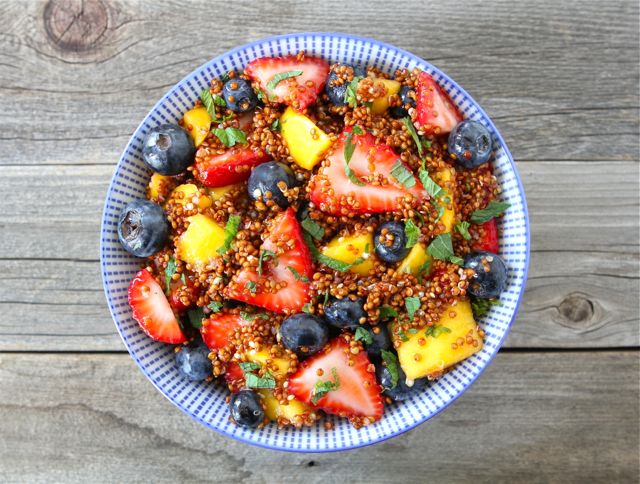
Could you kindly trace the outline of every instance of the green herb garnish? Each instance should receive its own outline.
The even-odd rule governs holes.
[[[229,72],[225,72],[221,77],[221,81],[222,83],[226,83],[230,78]]]
[[[257,286],[255,282],[253,281],[248,281],[245,283],[245,287],[250,291],[250,293],[255,295],[257,291]]]
[[[240,362],[239,365],[243,372],[252,372],[260,369],[261,365],[255,362]]]
[[[419,173],[419,177],[425,189],[429,194],[431,198],[436,199],[445,194],[445,190],[436,183],[429,175],[428,171],[424,168],[420,168]]]
[[[455,228],[457,232],[461,234],[462,237],[466,240],[470,240],[471,236],[468,230],[470,226],[470,222],[463,221],[455,224]]]
[[[325,293],[324,300],[323,304],[326,305],[328,301],[330,294],[330,290],[328,289],[326,289]]]
[[[335,381],[317,381],[313,389],[311,401],[314,405],[324,396],[329,392],[339,389],[340,385],[340,381],[335,366],[330,370]]]
[[[481,224],[486,222],[500,215],[506,211],[511,205],[505,202],[501,202],[491,201],[485,209],[475,211],[471,214],[470,221],[475,224]]]
[[[278,118],[271,123],[270,127],[271,131],[278,132],[280,131],[281,127],[280,119]]]
[[[391,390],[395,388],[398,384],[399,380],[399,364],[398,360],[396,356],[393,352],[386,350],[381,350],[381,354],[385,365],[389,371],[391,378],[391,388],[384,388],[387,390]]]
[[[223,307],[223,303],[216,301],[212,301],[207,307],[214,313],[215,313],[219,312],[222,308]]]
[[[363,327],[357,327],[355,333],[355,340],[358,341],[363,341],[365,344],[370,345],[373,343],[373,337],[370,331]]]
[[[229,147],[235,146],[237,142],[238,143],[243,144],[247,144],[246,136],[244,132],[238,128],[232,127],[225,128],[214,128],[212,132],[220,141],[224,146]]]
[[[344,169],[345,173],[351,182],[359,186],[366,186],[355,174],[349,166],[349,163],[352,157],[355,150],[356,145],[352,141],[353,136],[357,127],[356,125],[352,131],[348,133],[345,139],[344,154]]]
[[[275,260],[277,258],[277,254],[271,251],[267,250],[261,250],[259,255],[258,266],[258,270],[257,270],[259,275],[262,276],[263,268],[263,263],[267,261],[269,259]]]
[[[170,293],[170,283],[171,285],[173,275],[176,273],[177,268],[175,260],[172,255],[167,263],[165,270],[165,291],[167,295]]]
[[[420,139],[410,118],[409,117],[405,117],[401,119],[403,123],[411,135],[418,150],[420,158],[423,158],[423,146]],[[430,142],[429,145],[430,147]]]
[[[416,312],[421,306],[420,298],[414,296],[412,297],[405,297],[405,306],[409,317],[409,321],[412,321]]]
[[[206,89],[201,92],[200,96],[200,100],[210,116],[212,120],[217,120],[218,118],[215,106],[215,102],[214,97],[209,90],[210,89]]]
[[[310,282],[307,276],[299,273],[295,268],[291,266],[287,266],[287,268],[293,275],[296,280],[301,281],[306,283]]]
[[[254,362],[242,362],[238,364],[243,371],[245,379],[245,383],[248,388],[259,389],[272,389],[276,387],[276,382],[273,376],[270,372],[266,371],[262,377],[261,377],[254,373],[262,367],[259,364]]]
[[[438,338],[441,334],[447,333],[451,333],[451,329],[447,327],[440,325],[433,325],[435,326],[428,327],[426,328],[425,333],[426,336],[430,336],[434,338]]]
[[[258,318],[265,320],[269,320],[269,315],[266,313],[249,313],[242,311],[239,313],[241,318],[246,321],[252,321]]]
[[[500,306],[501,304],[500,300],[496,299],[484,299],[472,298],[471,303],[473,313],[476,318],[480,318],[486,316],[489,312],[492,306]]]
[[[235,215],[231,215],[228,219],[225,228],[225,239],[223,245],[217,249],[217,254],[223,255],[229,250],[234,239],[237,234],[238,230],[241,220],[240,216]]]
[[[307,216],[306,218],[302,220],[301,225],[304,230],[316,240],[321,240],[324,236],[325,230],[319,224]]]
[[[302,308],[302,312],[309,314],[311,313],[312,304],[310,303],[306,303]]]
[[[393,166],[390,172],[391,176],[400,184],[405,188],[409,189],[415,186],[416,182],[415,178],[412,172],[404,165],[400,159],[398,159]]]
[[[389,318],[393,317],[397,317],[398,315],[397,311],[393,308],[385,305],[380,307],[378,320],[380,321]]]
[[[357,89],[359,81],[364,78],[360,76],[354,76],[353,80],[348,84],[345,93],[344,102],[352,108],[355,108],[357,105]]]
[[[198,329],[202,328],[202,321],[205,317],[203,309],[199,307],[187,310],[187,315],[190,323],[193,328]]]
[[[404,228],[406,239],[407,239],[405,247],[408,248],[415,246],[419,239],[420,233],[420,229],[416,226],[412,220],[408,220],[405,224],[405,230]]]
[[[450,233],[444,233],[446,234],[441,234],[436,237],[427,248],[427,252],[434,258],[439,260],[448,261],[460,265],[462,265],[464,261],[454,254]]]
[[[304,71],[297,70],[289,71],[278,73],[268,82],[266,86],[268,90],[273,91],[280,82],[284,80],[302,75]]]

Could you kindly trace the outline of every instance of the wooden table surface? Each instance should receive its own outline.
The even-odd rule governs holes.
[[[0,482],[78,481],[83,482],[128,481],[313,482],[638,482],[639,476],[639,54],[638,2],[532,0],[528,2],[463,0],[456,2],[349,0],[251,2],[86,0],[11,0],[0,3],[0,369]],[[526,191],[533,230],[530,274],[522,307],[506,344],[484,375],[451,407],[426,424],[389,442],[339,454],[287,454],[259,449],[226,439],[190,420],[161,396],[138,370],[121,343],[108,312],[99,275],[99,224],[104,197],[114,166],[131,133],[156,100],[196,66],[237,45],[271,35],[297,31],[339,31],[369,36],[397,45],[434,63],[465,87],[494,119],[514,154]]]

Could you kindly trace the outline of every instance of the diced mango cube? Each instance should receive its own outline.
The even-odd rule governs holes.
[[[162,175],[158,173],[153,173],[148,186],[147,195],[149,199],[155,202],[163,201],[169,192],[171,184],[171,177]]]
[[[437,373],[467,358],[483,348],[483,340],[478,333],[476,325],[469,300],[458,300],[456,304],[447,307],[439,321],[432,328],[423,328],[416,333],[408,335],[408,341],[403,341],[397,349],[399,362],[408,379],[413,380]]]
[[[371,106],[371,112],[378,114],[383,114],[389,107],[389,97],[399,92],[401,88],[400,82],[394,80],[384,79],[375,79],[375,84],[382,84],[387,89],[387,93],[383,96],[379,98],[374,99]]]
[[[272,391],[268,389],[261,389],[257,391],[263,398],[263,402],[265,405],[265,414],[269,420],[276,421],[279,417],[283,417],[292,422],[293,422],[295,417],[307,413],[313,412],[312,408],[306,404],[296,399],[290,400],[285,405],[281,404],[273,395]]]
[[[328,149],[331,144],[331,140],[327,134],[315,125],[312,120],[288,107],[280,118],[281,132],[283,138],[295,162],[303,168],[310,170],[319,162],[323,153]]]
[[[273,357],[270,353],[268,349],[262,349],[259,351],[251,351],[246,354],[246,358],[250,361],[261,364],[263,366],[267,364],[267,360],[271,360],[268,366],[268,370],[275,376],[286,377],[290,365],[290,361],[285,358],[277,357]]]
[[[198,193],[198,187],[194,184],[182,184],[175,188],[172,193],[172,196],[180,192],[183,195],[180,197],[174,197],[175,202],[179,203],[182,205],[192,202],[193,197]],[[211,206],[212,202],[211,198],[205,195],[198,195],[198,204],[199,208],[207,208]]]
[[[240,185],[238,184],[231,184],[233,185],[228,185],[220,187],[210,188],[208,190],[210,197],[214,201],[221,199],[228,193],[233,189]]]
[[[373,252],[374,248],[373,241],[373,237],[371,233],[367,232],[362,234],[358,234],[351,236],[343,236],[337,237],[330,241],[322,250],[321,253],[333,259],[350,264],[367,252],[370,253],[363,262],[353,266],[348,270],[354,273],[367,276],[374,265],[373,258]]]
[[[426,248],[421,244],[419,243],[414,246],[406,257],[397,268],[397,272],[402,273],[409,273],[415,276],[422,275],[428,275],[430,271],[430,264],[433,258],[426,252]]]
[[[198,107],[185,112],[183,119],[184,127],[190,134],[194,141],[195,146],[198,147],[206,138],[210,130],[212,119],[206,108],[202,107]]]
[[[202,267],[207,264],[214,258],[219,256],[217,250],[223,246],[225,238],[225,229],[205,215],[199,214],[189,218],[189,224],[186,230],[180,237],[177,243],[178,257],[183,261],[195,267]]]
[[[439,198],[439,202],[445,207],[445,209],[440,221],[445,227],[444,233],[452,232],[456,217],[454,206],[454,200],[452,199],[451,192],[448,187],[452,186],[455,182],[455,172],[453,168],[445,168],[435,173],[434,180],[445,190],[445,194]],[[445,199],[449,198],[449,204]]]

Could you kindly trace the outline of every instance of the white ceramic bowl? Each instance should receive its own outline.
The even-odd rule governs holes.
[[[426,421],[449,405],[473,383],[487,366],[502,344],[515,318],[524,289],[529,257],[529,227],[526,203],[522,185],[513,160],[505,143],[491,120],[475,101],[456,83],[429,63],[407,52],[387,44],[370,39],[334,33],[301,33],[268,38],[236,48],[202,65],[173,87],[151,110],[138,127],[126,147],[117,165],[106,197],[101,230],[101,268],[105,292],[113,319],[126,347],[142,371],[158,390],[180,409],[199,422],[223,434],[247,443],[274,449],[302,452],[336,451],[364,446],[396,436]],[[383,418],[373,425],[356,430],[344,419],[334,418],[334,430],[325,430],[323,423],[299,430],[292,428],[280,429],[270,424],[261,430],[246,430],[229,422],[227,406],[224,401],[227,391],[222,385],[207,383],[193,383],[180,377],[174,363],[174,351],[171,345],[154,342],[143,333],[132,317],[127,300],[127,288],[130,280],[139,267],[140,261],[126,253],[118,242],[117,223],[120,210],[133,199],[144,198],[150,173],[141,159],[142,140],[151,127],[167,122],[176,123],[194,103],[213,77],[219,77],[230,70],[240,71],[250,61],[259,57],[292,54],[301,51],[335,62],[375,66],[391,74],[398,68],[418,68],[428,71],[445,90],[466,118],[480,120],[493,133],[495,146],[494,171],[502,188],[502,199],[512,204],[501,222],[500,255],[506,260],[509,270],[508,287],[501,297],[502,305],[493,307],[490,313],[480,322],[487,336],[483,350],[462,362],[418,397],[386,407]]]

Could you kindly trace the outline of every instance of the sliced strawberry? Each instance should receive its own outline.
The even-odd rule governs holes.
[[[238,363],[234,362],[231,362],[227,364],[226,370],[224,374],[224,378],[232,392],[237,393],[244,385],[244,374]]]
[[[302,60],[298,60],[298,56],[292,55],[283,57],[272,58],[266,57],[257,59],[248,64],[245,69],[245,73],[255,81],[259,83],[261,88],[269,98],[291,106],[298,110],[303,110],[315,101],[317,97],[322,91],[329,72],[329,64],[323,59],[305,56]],[[277,74],[289,73],[294,71],[302,71],[301,75],[285,79],[277,83],[272,89],[269,85]]]
[[[496,219],[492,219],[478,226],[480,237],[473,245],[473,250],[482,250],[498,254],[499,248],[499,241],[497,224]]]
[[[363,417],[371,417],[375,420],[380,419],[383,413],[383,401],[381,395],[381,389],[376,380],[375,373],[370,370],[372,366],[365,351],[361,351],[356,355],[351,353],[349,343],[341,336],[331,341],[324,350],[300,363],[298,371],[289,380],[288,390],[297,398],[313,406],[314,389],[317,383],[323,381],[335,382],[338,376],[338,383],[337,388],[330,391],[316,400],[315,407],[322,409],[327,413],[350,417],[358,416]]]
[[[247,322],[237,314],[227,313],[217,313],[208,318],[203,320],[202,326],[200,330],[203,340],[209,349],[220,349],[230,344],[231,337],[236,330]]]
[[[408,190],[391,175],[391,171],[400,158],[391,147],[378,142],[374,136],[369,133],[352,136],[352,142],[356,145],[348,166],[365,186],[360,186],[350,180],[345,171],[345,143],[350,129],[344,132],[334,146],[333,150],[311,181],[312,190],[310,199],[323,212],[336,215],[342,215],[387,212],[399,210],[406,196],[412,194],[415,204],[427,195],[416,176],[415,184]]]
[[[191,278],[187,276],[186,280],[186,284],[180,280],[171,282],[170,287],[170,291],[168,299],[171,307],[176,313],[180,314],[190,307],[193,306],[200,295],[200,289],[195,287]]]
[[[220,154],[212,150],[208,147],[204,146],[197,151],[195,166],[197,179],[206,186],[211,187],[219,187],[241,182],[247,179],[251,172],[252,168],[271,159],[264,151],[257,147],[238,146],[231,148]]]
[[[456,124],[462,121],[462,117],[448,96],[430,75],[425,72],[421,72],[418,78],[417,84],[416,101],[416,109],[417,115],[416,120],[419,125],[420,129],[427,133],[438,134],[445,134],[450,132]]]
[[[175,344],[183,343],[186,339],[182,331],[175,315],[160,285],[146,269],[142,269],[135,275],[128,288],[128,300],[133,312],[133,316],[145,333],[156,341]]]
[[[241,301],[279,313],[294,313],[300,311],[305,304],[310,301],[309,292],[309,281],[313,274],[312,260],[293,209],[289,208],[271,221],[269,232],[261,247],[261,251],[269,251],[278,255],[274,257],[268,257],[263,259],[261,276],[255,268],[246,268],[237,273],[225,290],[226,297]],[[273,286],[278,284],[285,286],[273,293]],[[287,250],[278,249],[278,244],[288,246]]]

